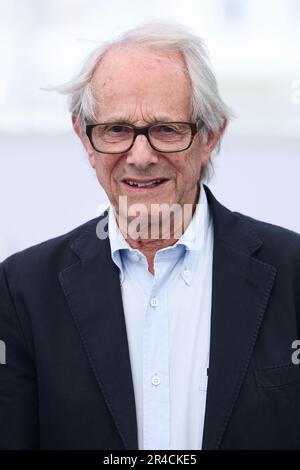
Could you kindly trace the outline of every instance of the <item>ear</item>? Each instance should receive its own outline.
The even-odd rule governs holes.
[[[206,142],[201,144],[202,150],[201,154],[202,156],[201,161],[202,159],[202,164],[203,166],[207,166],[211,156],[211,154],[215,148],[222,136],[227,126],[227,119],[224,119],[224,121],[222,125],[217,132],[209,131],[208,130],[207,140]]]
[[[95,162],[94,149],[93,149],[85,132],[82,125],[80,123],[80,119],[79,121],[78,116],[76,113],[72,113],[72,121],[73,129],[80,139],[87,154],[91,165],[94,169],[95,167]]]

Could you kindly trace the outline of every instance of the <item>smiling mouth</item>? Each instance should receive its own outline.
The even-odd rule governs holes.
[[[122,181],[126,184],[126,185],[133,188],[142,189],[148,189],[156,187],[161,185],[167,181],[166,177],[161,179],[156,179],[145,181],[140,181],[128,179]]]

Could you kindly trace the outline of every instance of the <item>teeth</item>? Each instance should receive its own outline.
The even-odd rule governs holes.
[[[142,187],[152,187],[160,183],[163,180],[155,180],[145,183],[138,183],[131,180],[127,180],[126,182],[131,186]]]

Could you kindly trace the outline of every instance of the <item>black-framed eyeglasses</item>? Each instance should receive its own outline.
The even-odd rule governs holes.
[[[151,147],[157,151],[166,153],[171,152],[180,152],[188,149],[191,145],[195,135],[204,125],[203,120],[199,120],[195,123],[185,122],[161,122],[142,127],[138,127],[125,123],[112,123],[90,124],[86,124],[86,133],[94,150],[101,153],[111,154],[124,153],[130,150],[134,144],[135,140],[138,135],[144,135],[147,139]]]

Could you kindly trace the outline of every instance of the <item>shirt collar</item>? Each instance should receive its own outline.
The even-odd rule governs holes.
[[[118,226],[116,219],[115,212],[113,207],[110,203],[108,210],[109,211],[108,222],[108,233],[110,244],[112,261],[116,264],[120,271],[120,279],[122,284],[124,277],[124,272],[122,258],[120,254],[121,250],[125,250],[134,251],[127,242],[124,237]]]
[[[196,259],[195,253],[201,251],[205,246],[209,227],[211,221],[206,194],[202,183],[199,183],[200,189],[199,198],[192,219],[187,228],[175,245],[162,249],[174,248],[178,245],[184,246],[187,252],[185,258],[185,265],[184,269],[185,273],[189,272],[193,272]],[[112,259],[120,270],[121,278],[121,283],[124,278],[124,273],[121,252],[123,250],[136,251],[127,242],[124,238],[119,228],[117,223],[113,206],[109,205],[108,233],[110,242],[111,254]]]
[[[207,247],[209,236],[209,232],[212,227],[212,218],[210,214],[205,190],[202,184],[200,182],[200,192],[198,202],[192,219],[186,230],[176,244],[181,244],[185,246],[186,251],[181,272],[181,276],[186,284],[190,287],[192,285],[197,265],[201,257],[200,253],[208,248]]]
[[[185,246],[188,250],[192,251],[196,250],[200,250],[204,247],[206,235],[210,220],[209,215],[207,199],[203,185],[200,182],[200,192],[198,201],[192,219],[187,228],[180,238],[176,244],[180,244]]]

